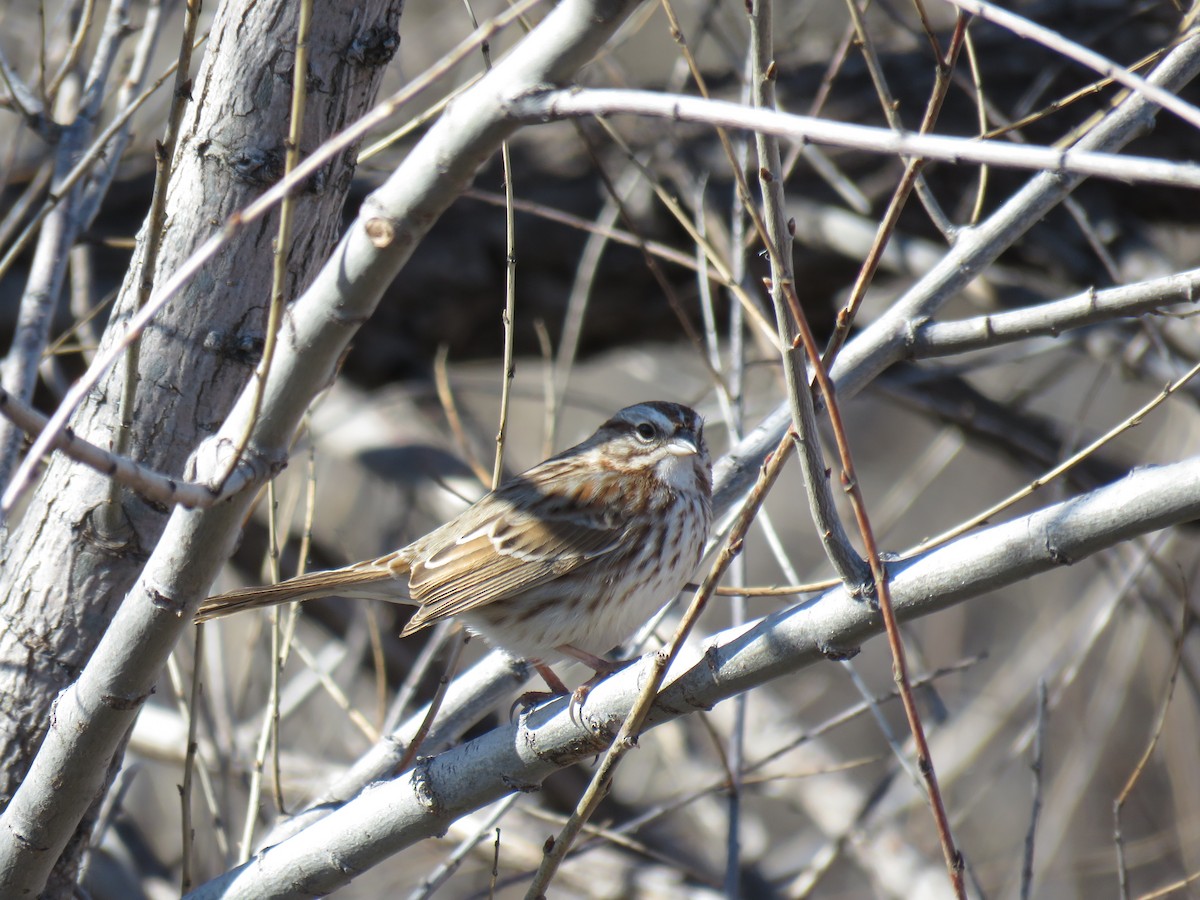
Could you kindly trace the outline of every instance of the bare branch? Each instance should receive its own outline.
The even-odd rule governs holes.
[[[247,484],[247,472],[240,469],[238,477],[229,479],[220,493],[206,484],[176,480],[126,458],[105,450],[81,438],[68,428],[59,434],[52,447],[100,473],[138,492],[145,498],[166,505],[180,505],[186,508],[206,508],[242,490]],[[41,435],[48,419],[0,388],[0,413],[19,429],[32,436]]]
[[[516,121],[527,123],[584,116],[613,116],[627,114],[690,122],[773,135],[788,139],[905,157],[919,157],[958,164],[993,165],[1051,173],[1056,177],[1096,177],[1193,189],[1200,188],[1200,164],[1109,153],[1091,149],[1060,149],[936,135],[912,134],[749,107],[730,102],[636,90],[604,89],[578,89],[570,91],[535,91],[515,99],[508,110]],[[1198,38],[1191,38],[1180,47],[1192,45]]]
[[[911,358],[933,358],[959,354],[1032,337],[1057,336],[1066,331],[1123,317],[1131,317],[1157,310],[1167,311],[1176,304],[1195,304],[1200,286],[1200,268],[1104,290],[1091,289],[1071,297],[1031,307],[950,322],[925,322],[912,332]],[[1188,314],[1195,309],[1178,310]]]
[[[298,883],[313,893],[330,892],[358,873],[419,840],[442,833],[453,819],[519,790],[532,790],[553,772],[602,751],[628,713],[653,661],[649,658],[595,686],[580,717],[560,703],[541,708],[514,725],[501,728],[422,763],[408,774],[369,786],[358,797],[293,838],[263,851],[247,864],[223,875],[187,895],[192,900],[259,896],[285,892]],[[891,590],[897,616],[906,621],[935,612],[992,590],[1077,561],[1108,546],[1200,515],[1200,457],[1135,472],[1122,482],[968,536],[895,569],[891,574]],[[750,629],[714,635],[702,659],[674,675],[651,710],[646,726],[653,727],[685,714],[705,710],[742,691],[823,661],[832,646],[844,651],[883,631],[872,605],[850,597],[839,587],[816,601],[769,616]]]

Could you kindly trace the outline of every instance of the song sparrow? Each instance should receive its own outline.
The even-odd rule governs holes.
[[[250,608],[332,595],[418,604],[419,608],[401,633],[403,637],[450,616],[458,616],[472,630],[509,655],[531,661],[556,694],[567,691],[547,663],[565,656],[584,662],[600,677],[618,667],[601,656],[629,637],[655,611],[681,589],[699,561],[710,525],[711,466],[698,413],[683,405],[652,400],[622,409],[585,441],[507,481],[446,524],[394,553],[336,570],[311,573],[275,585],[246,589],[208,598],[199,609],[198,622]]]

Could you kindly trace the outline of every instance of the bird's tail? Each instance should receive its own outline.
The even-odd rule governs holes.
[[[397,552],[374,560],[361,562],[339,569],[309,573],[274,585],[247,588],[210,597],[202,603],[194,621],[201,622],[247,610],[267,607],[288,602],[308,600],[332,595],[360,599],[378,599],[393,602],[410,602],[398,580],[409,571],[409,562]]]

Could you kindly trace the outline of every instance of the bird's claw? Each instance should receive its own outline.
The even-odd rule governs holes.
[[[563,696],[564,694],[547,691],[527,691],[518,696],[510,708],[509,715],[510,722],[514,722],[521,716],[527,715],[545,703]]]

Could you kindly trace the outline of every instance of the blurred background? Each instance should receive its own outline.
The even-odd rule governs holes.
[[[904,627],[919,703],[973,896],[1200,896],[1200,647],[1194,627],[1196,529],[1191,525],[1147,537]],[[728,259],[769,320],[765,258],[736,207],[730,164],[710,128],[618,117],[612,122],[645,171],[594,121],[521,130],[511,143],[516,230],[515,371],[505,461],[512,474],[585,437],[617,407],[655,397],[692,404],[706,416],[709,446],[719,455],[786,398],[779,361],[719,286],[697,277],[695,244],[653,189],[672,196]],[[847,667],[832,661],[644,735],[587,836],[558,877],[554,897],[942,897],[949,889],[926,802],[888,743],[912,752],[884,641],[874,640]],[[503,175],[497,158],[434,228],[355,341],[339,379],[316,403],[276,492],[282,572],[330,567],[388,552],[439,524],[486,490],[499,419],[506,258]],[[864,493],[881,548],[898,554],[988,508],[1132,414],[1200,358],[1200,339],[1188,315],[1147,315],[892,368],[842,408]],[[250,815],[256,841],[368,750],[386,723],[413,716],[432,695],[446,659],[421,637],[397,639],[408,610],[330,599],[305,605],[280,682],[279,810],[270,760],[255,803],[251,777],[271,683],[267,620],[248,614],[209,628],[197,762],[207,773],[192,794],[196,882],[232,866]],[[1200,255],[1195,195],[1177,189],[1090,180],[942,310],[946,320],[1017,308],[1190,269]],[[863,11],[868,43],[856,38],[845,3],[813,0],[776,5],[775,39],[780,107],[847,122],[887,125],[864,48],[877,60],[904,125],[915,130],[934,85],[935,62],[917,5],[880,0]],[[96,839],[86,882],[92,897],[178,897],[182,846],[178,787],[188,738],[179,698],[187,696],[196,660],[181,646],[176,668],[140,718]],[[974,22],[935,130],[965,136],[1021,123],[1004,138],[1051,146],[1087,128],[1121,91],[1033,41]],[[821,344],[854,282],[904,165],[860,151],[784,147],[799,297]],[[485,810],[357,878],[339,897],[422,896],[422,883],[466,837],[484,834],[439,897],[518,896],[591,774],[577,765],[517,801],[499,822],[499,849]],[[166,89],[140,111],[113,188],[78,245],[86,276],[60,303],[54,327],[65,343],[44,365],[34,405],[51,410],[94,346],[75,321],[95,307],[100,327],[150,202],[154,149],[168,101]],[[1186,12],[1170,0],[1041,0],[1013,5],[1023,15],[1130,67],[1174,45]],[[1003,516],[1022,513],[1195,451],[1197,391],[1190,383],[1149,417]],[[794,465],[786,469],[732,576],[759,587],[830,578]],[[696,94],[660,6],[648,3],[580,81]],[[748,28],[743,3],[680,4],[681,28],[714,97],[744,100]],[[944,254],[949,240],[915,196],[902,214],[857,321],[868,323]],[[426,71],[473,28],[460,5],[410,0],[385,92]],[[930,164],[923,175],[948,221],[961,228],[984,219],[1029,178],[1025,172]],[[45,145],[0,107],[0,248],[10,247],[26,196],[40,200]],[[28,82],[63,34],[64,5],[0,4],[0,50]],[[265,496],[218,590],[264,581],[270,534]],[[1128,153],[1193,161],[1200,143],[1191,126],[1163,114]],[[799,601],[795,596],[714,599],[694,640]],[[346,218],[421,137],[421,125],[359,163]],[[0,347],[8,345],[27,273],[27,254],[0,281]],[[925,13],[943,52],[955,18],[951,6],[931,1]],[[181,12],[172,4],[152,72],[168,65]],[[476,55],[438,82],[442,97],[483,70]],[[465,732],[468,738],[507,720],[507,700]],[[759,167],[740,137],[735,145],[753,185]],[[521,37],[511,28],[491,42],[497,58]],[[655,647],[672,633],[672,612],[645,644]],[[391,120],[403,124],[430,105],[428,96]],[[473,11],[481,22],[504,5],[481,1]],[[472,641],[464,668],[486,650]]]

